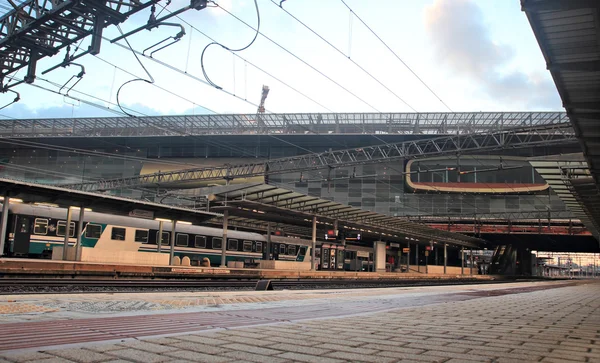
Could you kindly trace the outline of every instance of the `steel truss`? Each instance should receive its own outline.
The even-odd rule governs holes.
[[[509,211],[505,212],[485,213],[478,213],[471,215],[462,214],[428,215],[416,215],[401,217],[413,221],[425,223],[426,222],[465,222],[463,221],[481,223],[502,221],[537,220],[547,221],[550,220],[557,220],[577,222],[579,221],[570,210],[561,211],[545,210],[540,210],[538,211],[519,211],[513,212]]]
[[[0,18],[0,88],[5,89],[9,87],[3,84],[4,78],[22,68],[29,67],[24,81],[31,84],[34,80],[36,71],[36,64],[39,59],[56,55],[60,50],[88,36],[92,35],[91,44],[88,50],[78,55],[99,53],[103,29],[111,25],[122,23],[131,15],[161,0],[113,0],[109,1],[97,0],[27,0]]]
[[[577,142],[569,123],[562,123],[509,129],[476,134],[448,136],[342,150],[338,150],[270,160],[259,163],[250,163],[207,168],[199,168],[150,174],[137,177],[113,179],[89,183],[65,185],[65,187],[86,190],[106,190],[122,188],[151,187],[169,187],[177,189],[177,183],[193,181],[225,180],[229,181],[236,178],[241,178],[324,169],[331,169],[371,163],[378,163],[401,159],[411,159],[438,156],[446,154],[456,154],[537,146],[550,146]],[[179,189],[186,188],[180,185]]]
[[[0,121],[0,137],[19,137],[76,136],[81,137],[154,136],[204,135],[267,134],[424,134],[436,135],[481,133],[511,128],[563,123],[568,122],[567,114],[560,112],[480,112],[476,113],[379,113],[265,114],[261,115],[262,126],[256,122],[256,115],[201,115],[136,117],[41,119],[5,120]]]

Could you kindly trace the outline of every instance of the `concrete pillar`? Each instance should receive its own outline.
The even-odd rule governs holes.
[[[386,265],[386,259],[385,261],[386,255],[386,243],[382,241],[378,241],[374,242],[374,271],[385,271]]]
[[[169,265],[172,265],[174,256],[174,252],[176,233],[176,227],[177,221],[173,219],[172,224],[171,238],[170,245],[170,250]]]
[[[374,241],[373,244],[373,258],[372,271],[375,272],[376,270],[377,252],[377,241]]]
[[[313,216],[312,221],[312,230],[311,251],[311,270],[314,271],[316,270],[316,246],[317,226],[317,221],[316,216]]]
[[[470,275],[473,275],[473,266],[474,260],[473,253],[473,249],[470,249]]]
[[[85,209],[83,205],[81,205],[79,211],[79,217],[77,227],[77,232],[76,237],[77,239],[75,251],[75,260],[79,260],[79,257],[82,249],[81,246],[82,233],[83,225],[84,213]]]
[[[461,275],[464,275],[464,246],[461,246],[460,254],[461,264]]]
[[[415,264],[417,268],[417,271],[419,271],[419,243],[415,244]]]
[[[159,221],[159,230],[157,240],[157,252],[160,253],[161,253],[162,240],[164,223],[161,219],[161,221]]]
[[[267,235],[266,254],[266,260],[271,260],[271,224],[270,221],[267,225]]]
[[[447,244],[448,243],[444,242],[444,257],[443,255],[444,261],[444,274],[448,273],[447,272]]]
[[[63,260],[68,260],[69,237],[70,235],[70,226],[72,218],[72,208],[69,206],[67,209],[67,217],[65,233],[64,239]]]
[[[223,211],[223,228],[222,239],[221,260],[221,267],[226,267],[226,262],[227,240],[228,218],[228,210]]]
[[[438,249],[436,245],[434,248],[434,256],[435,262],[434,260],[436,267],[438,264]]]
[[[8,216],[10,201],[8,194],[6,192],[2,195],[4,196],[3,203],[1,220],[0,225],[0,256],[4,255],[4,249],[6,241]]]
[[[407,273],[410,272],[410,243],[407,243],[407,244],[408,250],[409,248],[407,255],[406,253],[406,258],[407,264],[406,262],[407,269]]]

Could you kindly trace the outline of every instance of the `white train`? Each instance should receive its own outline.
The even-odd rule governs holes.
[[[54,246],[64,246],[67,209],[47,206],[14,203],[10,205],[9,212],[5,255],[12,256],[51,258]],[[90,211],[85,213],[81,239],[81,246],[94,248],[100,239],[109,239],[113,241],[133,241],[141,243],[138,251],[157,252],[158,246],[159,221],[107,214]],[[175,255],[181,258],[187,255],[195,266],[205,257],[209,258],[212,266],[220,264],[223,240],[222,229],[190,225],[178,224],[175,233]],[[244,261],[261,259],[266,256],[267,242],[266,236],[251,232],[228,230],[226,243],[227,261]],[[310,261],[310,241],[291,237],[271,236],[271,252],[274,259],[294,261]],[[171,223],[164,223],[161,253],[170,253]],[[70,228],[69,245],[74,246],[77,241],[75,234],[78,217],[78,213],[74,213]]]

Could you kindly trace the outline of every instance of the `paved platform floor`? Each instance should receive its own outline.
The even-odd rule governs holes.
[[[211,311],[170,311],[166,314],[114,314],[93,318],[69,317],[53,320],[0,324],[0,361],[21,362],[228,362],[232,361],[255,362],[341,362],[346,361],[379,362],[413,361],[417,362],[467,362],[472,361],[495,362],[600,362],[600,283],[591,281],[579,282],[557,282],[515,283],[516,284],[379,289],[337,292],[267,292],[281,298],[257,308],[256,302],[239,303],[237,308]],[[40,346],[49,341],[60,342],[60,336],[67,336],[63,328],[100,339],[60,346]],[[187,331],[169,332],[169,328],[179,327],[188,323]],[[131,331],[146,331],[158,336],[149,338]],[[161,324],[163,334],[156,334],[152,324]],[[39,302],[46,297],[30,297],[28,303]],[[304,294],[308,298],[293,300],[288,296]],[[30,347],[17,349],[20,343]]]

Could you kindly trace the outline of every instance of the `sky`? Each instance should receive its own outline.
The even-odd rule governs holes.
[[[404,112],[563,111],[560,100],[530,26],[518,0],[343,0],[397,55],[399,59],[339,0],[288,0],[282,3],[283,8],[337,48],[338,52],[279,7],[279,1],[257,0],[261,33],[247,49],[233,53],[217,45],[208,46],[204,55],[204,70],[212,82],[223,89],[218,89],[208,84],[202,70],[201,54],[210,41],[202,32],[231,50],[248,46],[255,35],[254,31],[227,13],[225,9],[255,28],[257,23],[255,0],[214,0],[219,6],[198,11],[189,9],[181,16],[167,21],[184,25],[186,34],[180,41],[148,57],[138,57],[148,74],[123,40],[121,47],[108,41],[121,34],[115,26],[105,29],[101,52],[98,56],[88,55],[76,61],[85,67],[84,77],[65,95],[70,86],[59,89],[82,69],[74,65],[41,75],[43,71],[61,62],[66,52],[39,61],[34,85],[23,84],[13,88],[20,93],[21,101],[0,110],[0,118],[35,118],[124,116],[116,103],[120,103],[132,116],[231,113],[254,114],[260,100],[262,85],[268,85],[271,89],[265,104],[267,112],[283,113],[332,112]],[[141,51],[177,33],[179,27],[161,26],[150,31],[144,30],[127,38],[133,49]],[[145,24],[151,12],[147,9],[131,17],[121,26],[124,33]],[[175,11],[187,5],[186,0],[173,0],[166,10]],[[14,93],[0,94],[0,107],[12,101]],[[26,70],[22,70],[13,77],[21,80]],[[90,41],[84,40],[79,49],[86,49]],[[155,82],[128,81],[141,78]]]

